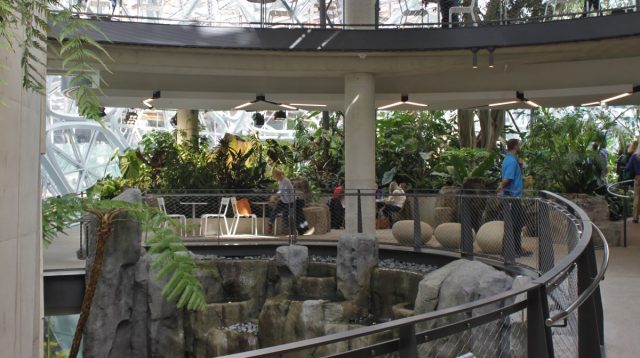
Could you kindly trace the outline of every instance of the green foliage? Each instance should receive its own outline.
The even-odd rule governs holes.
[[[80,114],[95,120],[100,120],[101,107],[98,100],[97,93],[100,84],[95,82],[93,74],[109,70],[103,59],[111,59],[104,47],[90,37],[88,33],[96,33],[106,38],[97,27],[90,22],[73,15],[73,8],[68,8],[56,13],[51,12],[49,8],[59,8],[63,5],[57,0],[0,0],[0,45],[4,47],[15,51],[14,42],[18,44],[22,51],[20,64],[22,71],[22,84],[24,89],[42,93],[44,89],[46,79],[45,74],[47,52],[46,47],[53,45],[47,42],[47,37],[50,32],[48,19],[61,28],[60,35],[58,39],[60,57],[67,76],[71,77],[70,84],[76,88],[72,93]]]
[[[148,252],[153,256],[151,266],[154,270],[157,278],[168,280],[163,290],[163,294],[169,302],[175,302],[178,308],[199,311],[206,309],[206,301],[202,291],[202,287],[195,274],[197,267],[180,237],[174,233],[180,228],[179,224],[156,208],[150,207],[144,204],[131,203],[115,200],[97,200],[75,196],[50,197],[43,202],[43,218],[42,222],[43,232],[48,233],[45,237],[45,243],[50,243],[55,236],[66,229],[70,223],[77,221],[81,215],[87,212],[94,213],[105,213],[113,209],[122,209],[132,218],[140,222],[142,231],[147,233],[146,243]]]
[[[430,176],[439,160],[440,154],[444,148],[458,146],[457,130],[455,124],[445,118],[443,111],[396,111],[394,112],[379,112],[377,124],[376,167],[378,175],[382,174],[381,184],[385,185],[393,179],[404,181],[414,187],[423,188],[436,188],[441,183]]]
[[[82,206],[77,196],[73,194],[47,199],[42,202],[42,230],[43,244],[46,248],[59,233],[64,233],[70,223],[77,222],[80,218],[82,214]]]
[[[445,150],[440,156],[439,161],[431,175],[441,178],[441,185],[453,185],[462,187],[465,178],[481,178],[488,185],[496,184],[499,179],[500,173],[500,164],[498,160],[498,154],[497,150],[490,151],[483,149],[460,148],[462,149],[451,148]]]
[[[294,142],[290,151],[291,155],[285,156],[290,160],[287,167],[288,175],[301,176],[308,178],[311,187],[324,192],[330,191],[343,181],[344,175],[344,129],[341,122],[343,117],[342,113],[338,112],[330,114],[328,128],[324,129],[302,119],[298,120],[296,124],[296,130]],[[318,115],[318,112],[312,112],[306,117],[310,118]]]
[[[536,189],[542,189],[565,193],[586,193],[591,194],[605,184],[607,164],[600,152],[600,148],[606,148],[606,133],[614,124],[610,122],[585,119],[582,111],[569,112],[561,117],[554,117],[548,110],[541,110],[523,141],[522,149],[526,164],[525,169],[533,178]]]
[[[97,182],[89,191],[91,196],[96,198],[109,199],[121,193],[124,189],[136,187],[142,190],[192,190],[215,189],[255,189],[265,188],[273,182],[268,175],[268,166],[285,164],[291,156],[290,148],[273,140],[261,141],[254,134],[245,139],[229,134],[220,140],[217,147],[211,148],[206,137],[199,138],[198,143],[186,142],[178,144],[175,133],[155,131],[144,136],[140,143],[141,148],[129,150],[118,158],[122,178],[107,176]]]

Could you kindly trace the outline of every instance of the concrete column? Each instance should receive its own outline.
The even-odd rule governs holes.
[[[376,114],[375,101],[375,80],[373,74],[361,73],[345,75],[345,184],[347,190],[361,189],[370,195],[362,198],[361,204],[362,212],[363,233],[375,234],[375,198],[373,194],[376,188],[375,173],[375,148],[376,136],[375,127]],[[345,224],[347,233],[356,233],[358,216],[357,197],[348,195],[345,200],[346,206]]]
[[[9,28],[16,36],[13,50],[8,46],[0,46],[0,99],[2,103],[0,113],[0,270],[2,274],[0,294],[0,357],[35,357],[42,356],[41,318],[43,313],[41,303],[41,248],[40,141],[40,136],[45,109],[43,95],[23,90],[20,60],[22,51],[17,47],[23,39],[23,29]],[[45,74],[45,69],[35,64],[41,74]],[[47,58],[41,58],[45,63]]]
[[[376,5],[376,0],[348,0],[344,2],[344,21],[346,25],[352,24],[357,25],[368,24],[372,24],[372,26],[354,26],[353,29],[373,29],[374,27],[376,11],[375,7]]]
[[[179,109],[177,111],[177,124],[178,134],[177,141],[179,145],[186,142],[191,142],[198,146],[198,140],[199,132],[198,130],[199,122],[198,118],[199,110]]]

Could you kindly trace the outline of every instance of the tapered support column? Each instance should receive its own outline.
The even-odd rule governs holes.
[[[376,139],[375,130],[376,111],[375,104],[375,81],[373,75],[364,73],[345,75],[345,179],[346,189],[352,191],[360,188],[362,193],[369,195],[361,197],[362,227],[364,233],[375,234],[375,198],[373,194],[376,188],[375,173],[375,143]],[[356,233],[358,228],[358,201],[356,196],[347,196],[345,200],[346,204],[346,215],[345,220],[347,233]]]
[[[376,10],[375,8],[376,0],[352,0],[344,2],[344,21],[346,25],[352,24],[357,25],[371,24],[371,26],[359,26],[347,27],[353,29],[373,29],[374,27]]]
[[[192,142],[196,147],[198,144],[198,128],[199,124],[198,115],[199,114],[198,110],[179,109],[177,112],[177,127],[178,131],[177,142],[180,144],[187,142]]]

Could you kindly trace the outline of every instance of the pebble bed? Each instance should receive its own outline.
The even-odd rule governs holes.
[[[378,267],[383,268],[401,270],[423,274],[426,274],[438,268],[435,266],[401,261],[393,259],[385,259],[379,261]],[[232,257],[209,255],[194,255],[194,257],[200,260],[273,260],[275,256],[266,255],[254,256]],[[331,256],[326,256],[310,255],[310,261],[316,263],[325,263],[336,264],[336,258]]]
[[[249,322],[243,322],[241,323],[237,323],[230,326],[223,328],[227,331],[230,331],[242,333],[248,333],[256,335],[258,334],[258,327],[256,324]]]

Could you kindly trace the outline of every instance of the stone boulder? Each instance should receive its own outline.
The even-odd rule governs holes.
[[[447,223],[443,223],[437,226],[434,232],[434,236],[436,240],[442,247],[450,249],[460,249],[461,233],[461,223],[447,222]]]
[[[392,233],[395,239],[402,245],[411,246],[415,246],[414,231],[414,220],[403,220],[395,223],[392,228]],[[431,226],[427,223],[420,221],[421,233],[421,245],[425,246],[431,238],[433,234],[433,230]]]
[[[83,354],[87,357],[147,357],[147,308],[146,285],[149,280],[149,272],[145,261],[139,262],[144,253],[141,246],[141,226],[136,220],[126,220],[129,216],[124,212],[113,222],[111,236],[106,243],[101,273],[83,337],[84,343]],[[92,264],[95,258],[97,220],[92,216],[92,221],[89,227],[88,240],[88,256],[86,262],[86,274],[88,283]],[[132,203],[141,203],[143,198],[139,189],[129,189],[114,199]]]
[[[379,267],[374,269],[371,280],[371,312],[377,319],[382,321],[394,318],[393,306],[399,303],[406,302],[413,302],[417,296],[418,284],[423,278],[422,274],[395,269],[381,268]]]
[[[437,207],[434,209],[435,215],[435,225],[438,226],[444,223],[454,222],[456,220],[456,216],[455,209],[450,207]]]
[[[452,307],[490,297],[511,289],[514,279],[505,273],[478,261],[470,261],[462,259],[453,262],[441,268],[426,275],[420,284],[418,294],[415,303],[415,313],[419,314]],[[464,339],[459,335],[448,336],[444,338],[424,344],[420,347],[421,356],[425,357],[448,356],[447,352],[473,352],[478,356],[522,356],[524,352],[514,352],[514,346],[510,342],[510,320],[507,316],[505,319],[491,322],[463,333]],[[447,316],[426,322],[418,327],[419,330],[427,329],[447,325],[469,317],[465,314]],[[502,307],[502,302],[482,307],[472,311],[471,316],[477,316]]]
[[[354,234],[352,235],[344,235],[339,240],[337,250],[337,258],[336,262],[337,268],[337,284],[338,296],[350,300],[354,300],[366,305],[369,300],[370,292],[370,281],[373,269],[378,263],[378,244],[377,240],[374,236],[365,234]]]
[[[296,245],[291,245],[287,246],[281,246],[276,249],[276,254],[275,259],[278,269],[295,277],[306,275],[309,262],[308,248],[306,246]]]
[[[501,254],[502,252],[504,236],[504,221],[490,221],[481,226],[476,236],[476,241],[483,253],[490,254]]]

